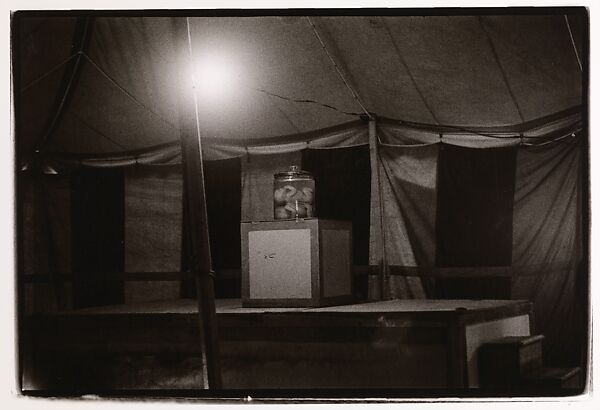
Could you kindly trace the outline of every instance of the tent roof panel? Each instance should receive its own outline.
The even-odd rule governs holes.
[[[298,134],[351,121],[363,111],[335,68],[334,63],[369,111],[379,116],[420,123],[475,127],[516,125],[582,104],[581,74],[563,15],[542,16],[405,16],[311,17],[313,24],[303,16],[269,17],[195,17],[189,19],[195,70],[205,62],[224,61],[223,67],[236,75],[213,96],[203,95],[199,82],[209,79],[196,73],[201,133],[212,140],[244,140]],[[92,39],[83,61],[83,69],[66,110],[68,118],[56,129],[51,148],[67,153],[97,153],[143,149],[178,139],[178,110],[177,81],[188,81],[175,64],[176,45],[171,18],[95,17]],[[40,18],[23,15],[19,28],[22,78],[17,90],[69,56],[76,18]],[[62,72],[58,69],[22,94],[20,138],[28,148],[41,132],[58,92]],[[582,23],[575,15],[570,17],[577,48],[581,46]],[[232,86],[230,96],[225,86]]]

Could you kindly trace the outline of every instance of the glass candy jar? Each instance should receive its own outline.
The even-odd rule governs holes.
[[[296,165],[290,167],[288,171],[280,173],[274,174],[274,220],[280,220],[314,217],[315,213],[315,182],[311,173],[302,170]]]

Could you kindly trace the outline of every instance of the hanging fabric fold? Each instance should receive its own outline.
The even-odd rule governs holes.
[[[550,143],[580,131],[582,126],[581,113],[576,110],[569,110],[563,114],[548,119],[548,123],[540,124],[536,121],[530,123],[531,127],[521,132],[492,129],[475,129],[469,132],[447,129],[443,127],[417,127],[385,119],[377,122],[378,141],[382,145],[403,146],[427,145],[442,142],[447,144],[473,148],[494,148],[520,145]],[[260,155],[289,153],[308,148],[313,149],[329,149],[365,145],[369,144],[368,127],[361,120],[347,123],[321,130],[317,130],[301,134],[259,139],[254,141],[240,140],[221,140],[209,137],[204,139],[203,152],[207,160],[217,160],[244,156],[248,153]],[[48,161],[55,161],[65,166],[89,166],[104,167],[133,165],[137,163],[162,165],[167,164],[180,163],[180,147],[174,143],[161,144],[141,150],[131,150],[127,152],[96,154],[83,154],[47,152]]]
[[[520,148],[517,155],[517,161],[513,224],[513,266],[537,266],[542,269],[537,275],[513,277],[512,297],[516,299],[527,299],[533,301],[536,332],[545,334],[548,360],[555,362],[568,361],[577,362],[579,356],[576,347],[583,313],[577,309],[578,278],[581,261],[581,229],[578,209],[582,206],[580,197],[581,171],[581,142],[579,137],[547,146]],[[543,264],[563,264],[565,268],[548,272],[544,271]]]
[[[581,112],[567,112],[557,118],[549,119],[547,123],[539,124],[535,121],[525,127],[516,127],[513,131],[505,129],[484,128],[467,130],[439,127],[418,127],[387,120],[379,121],[378,126],[378,133],[381,143],[389,145],[412,145],[431,144],[443,141],[447,144],[472,148],[494,148],[516,146],[522,143],[538,143],[551,141],[569,134],[579,132],[582,127]]]
[[[437,179],[437,165],[439,144],[410,147],[393,147],[384,145],[380,145],[380,168],[383,210],[383,222],[387,263],[391,266],[418,266],[433,267],[435,263],[435,226],[437,199],[436,189]],[[391,276],[390,281],[390,298],[426,298],[426,289],[420,277]],[[377,255],[381,252],[371,241],[370,264],[377,264]],[[377,214],[379,206],[377,199],[372,198],[372,208]]]

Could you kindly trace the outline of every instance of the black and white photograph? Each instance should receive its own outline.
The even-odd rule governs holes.
[[[514,399],[580,400],[591,392],[591,363],[589,59],[590,16],[587,7],[457,8],[233,9],[11,10],[10,15],[10,57],[14,192],[14,233],[15,379],[19,395],[39,399],[213,400],[217,403],[359,400]]]

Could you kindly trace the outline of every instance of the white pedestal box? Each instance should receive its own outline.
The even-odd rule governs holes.
[[[242,222],[241,227],[242,255],[242,302],[244,307],[315,307],[349,303],[353,302],[352,281],[352,226],[350,222],[312,218],[297,220],[254,222]]]

